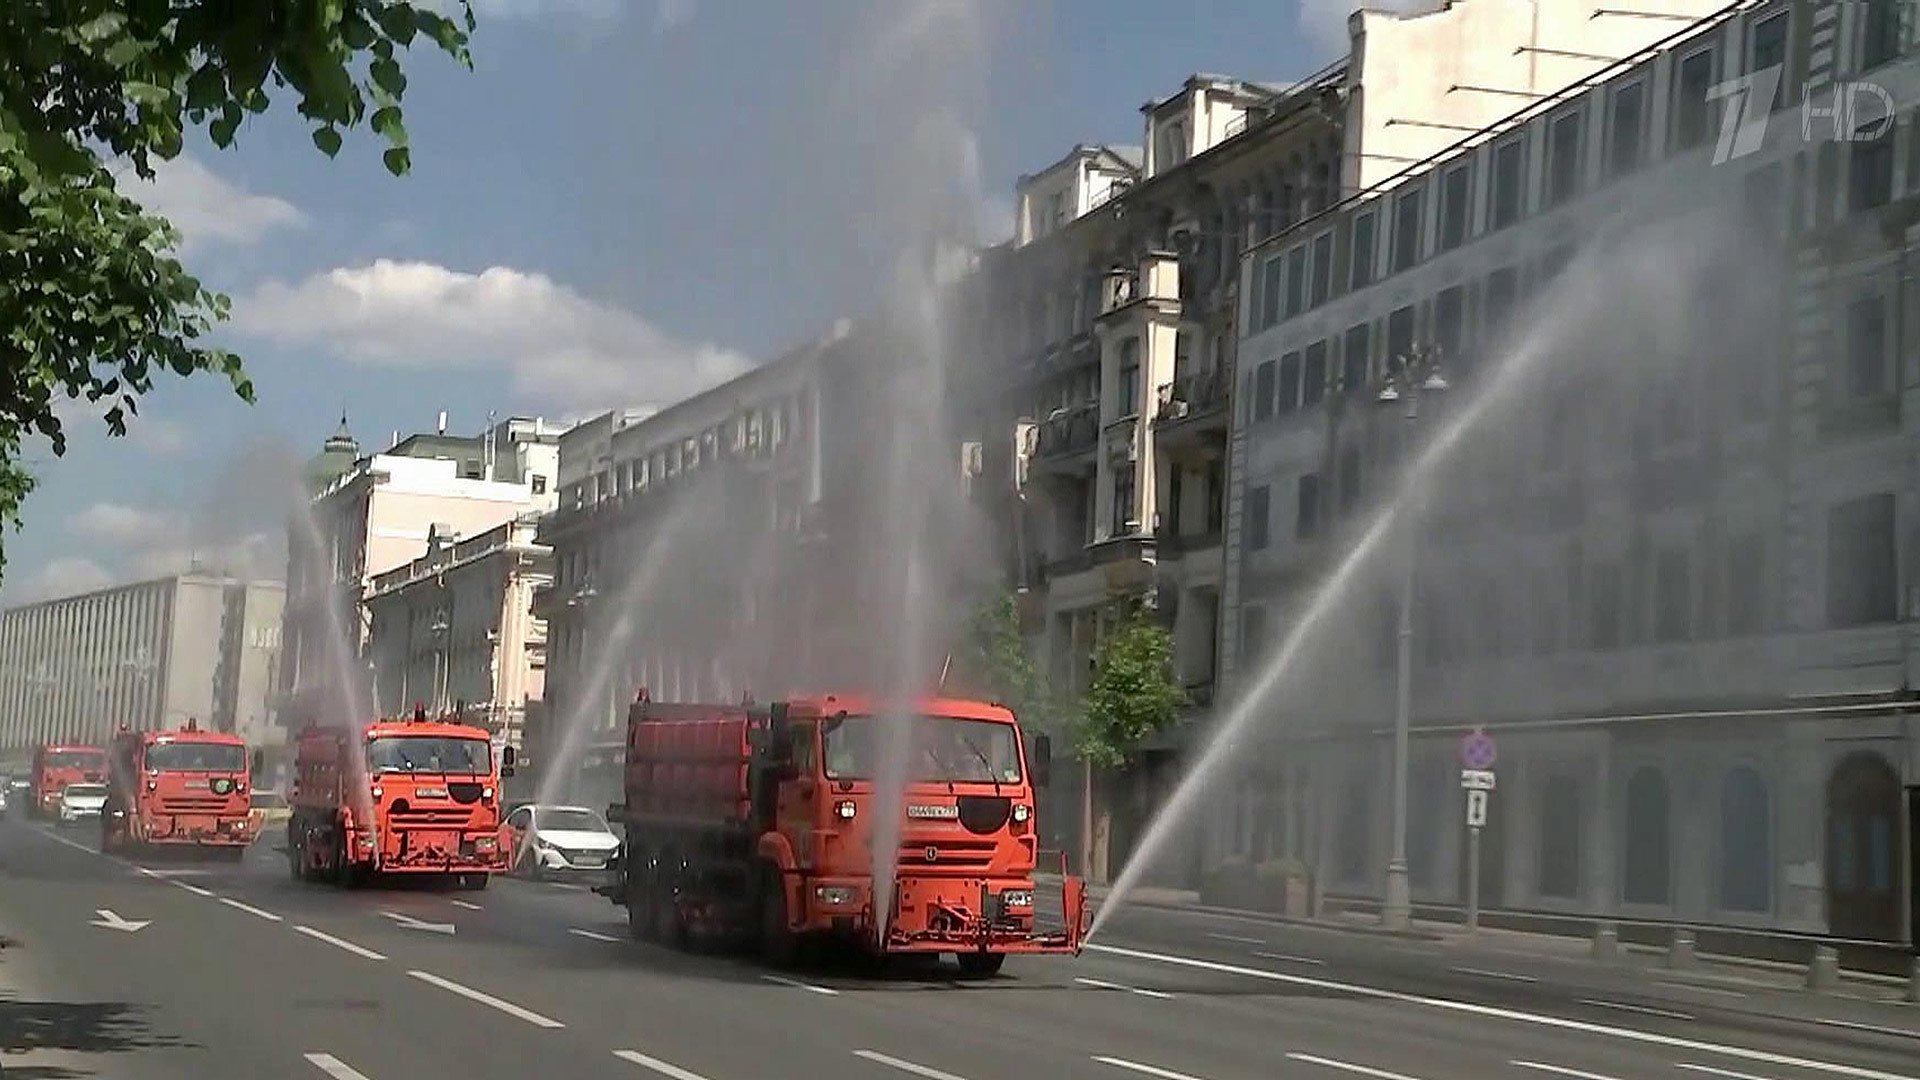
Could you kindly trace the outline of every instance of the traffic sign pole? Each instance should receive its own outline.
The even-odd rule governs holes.
[[[1477,728],[1462,739],[1459,750],[1462,786],[1466,792],[1466,823],[1468,827],[1467,927],[1470,932],[1477,931],[1480,917],[1481,863],[1481,834],[1486,822],[1492,792],[1495,788],[1494,766],[1497,760],[1496,740],[1483,729]]]
[[[1468,845],[1469,872],[1468,877],[1467,926],[1470,933],[1478,930],[1480,910],[1481,832],[1480,826],[1471,826],[1469,830]]]

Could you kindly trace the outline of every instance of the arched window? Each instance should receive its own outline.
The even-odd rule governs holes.
[[[1541,795],[1539,893],[1544,896],[1576,900],[1580,896],[1581,866],[1581,817],[1578,779],[1562,772],[1550,775]]]
[[[1771,886],[1772,872],[1769,793],[1765,780],[1752,768],[1740,766],[1729,771],[1723,783],[1721,795],[1719,905],[1727,911],[1764,912],[1771,910]]]
[[[1626,789],[1624,898],[1628,903],[1665,905],[1671,902],[1670,824],[1668,786],[1662,771],[1652,767],[1641,767],[1631,776]]]

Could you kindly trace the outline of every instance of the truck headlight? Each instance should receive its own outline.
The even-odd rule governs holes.
[[[1017,823],[1025,823],[1031,818],[1031,808],[1025,804],[1015,804],[1012,809],[1012,820]]]
[[[817,886],[816,891],[816,899],[821,905],[831,907],[852,906],[857,900],[856,890],[849,886]]]
[[[1031,909],[1033,905],[1033,893],[1031,889],[1011,889],[1001,892],[1000,897],[1004,906],[1011,909]]]
[[[842,820],[852,820],[857,814],[857,804],[851,800],[842,800],[836,804],[835,810],[836,816]]]

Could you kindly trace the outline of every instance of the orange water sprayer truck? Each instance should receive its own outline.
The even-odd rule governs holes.
[[[496,764],[488,731],[430,717],[418,706],[412,716],[360,725],[312,725],[297,737],[288,834],[288,859],[294,878],[357,886],[375,875],[429,876],[454,880],[467,889],[485,888],[490,876],[507,870],[507,847],[501,836],[500,778],[512,776],[516,751],[506,746]]]
[[[238,861],[255,838],[249,800],[251,773],[245,741],[233,734],[199,729],[198,722],[190,718],[179,731],[135,731],[122,728],[114,737],[108,751],[107,797],[101,818],[103,852],[151,846],[192,846]]]
[[[41,744],[35,748],[31,774],[31,812],[34,817],[49,818],[55,814],[63,791],[71,783],[103,783],[106,775],[106,756],[104,750],[95,746],[63,744]]]
[[[993,703],[933,697],[920,699],[896,716],[873,699],[846,695],[798,697],[764,706],[654,703],[643,689],[628,713],[623,803],[608,808],[626,835],[612,882],[595,889],[626,909],[634,937],[680,944],[691,936],[750,938],[777,964],[789,964],[809,945],[839,940],[876,954],[955,954],[966,974],[992,975],[1010,953],[1078,954],[1085,925],[1085,890],[1081,879],[1063,874],[1063,929],[1043,932],[1036,924],[1034,875],[1039,853],[1033,792],[1050,770],[1050,746],[1045,736],[1026,737],[1011,711]],[[886,735],[909,739],[911,771],[899,807],[881,806],[875,780]],[[894,835],[892,895],[875,897],[873,846],[881,814],[900,813]]]

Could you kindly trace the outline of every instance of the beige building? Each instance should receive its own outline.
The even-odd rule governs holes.
[[[446,436],[443,419],[440,432],[396,440],[387,452],[363,456],[344,425],[313,463],[309,479],[314,492],[303,513],[289,523],[288,601],[285,628],[287,659],[281,683],[290,706],[288,721],[296,724],[316,708],[363,708],[374,692],[374,683],[390,676],[373,668],[366,650],[369,629],[364,601],[374,577],[409,564],[427,553],[429,536],[472,537],[487,533],[526,513],[547,511],[555,506],[559,429],[539,419],[508,419],[472,437]]]
[[[101,744],[122,724],[138,728],[174,727],[191,717],[210,729],[236,733],[256,746],[274,738],[272,719],[283,591],[279,583],[246,581],[209,573],[191,572],[8,609],[0,619],[0,753],[19,758],[37,744],[54,740]]]
[[[494,529],[466,539],[433,533],[426,554],[406,565],[374,577],[365,603],[370,617],[369,654],[378,673],[378,706],[384,715],[400,714],[419,703],[438,713],[456,710],[470,722],[491,729],[504,744],[520,745],[529,709],[537,709],[544,693],[546,624],[533,610],[533,592],[551,581],[551,551],[533,541],[539,516],[529,511]]]

